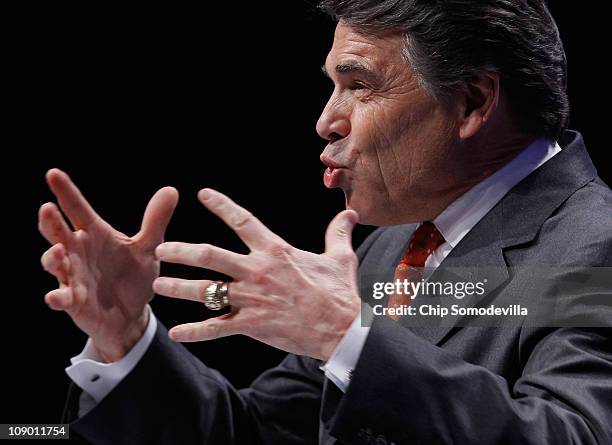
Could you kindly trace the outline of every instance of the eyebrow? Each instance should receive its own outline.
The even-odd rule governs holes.
[[[357,62],[348,62],[336,65],[335,71],[339,74],[352,74],[357,73],[363,76],[369,80],[374,83],[378,84],[382,81],[380,74],[373,71],[369,69],[363,65]],[[322,73],[327,77],[331,77],[324,64],[321,68]]]

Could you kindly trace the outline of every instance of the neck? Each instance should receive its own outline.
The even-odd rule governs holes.
[[[440,181],[436,181],[433,185],[434,189],[425,191],[419,196],[426,196],[430,198],[423,202],[417,219],[411,222],[434,219],[451,204],[470,189],[500,169],[513,159],[536,138],[531,135],[515,133],[491,138],[477,138],[462,143],[451,151],[455,154],[448,158],[448,164],[445,170],[449,172],[447,176]],[[412,217],[416,216],[413,212]]]

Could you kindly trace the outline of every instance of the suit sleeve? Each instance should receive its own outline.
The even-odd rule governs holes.
[[[612,443],[612,356],[611,333],[610,328],[594,329],[563,328],[545,331],[535,331],[529,334],[535,345],[526,360],[521,377],[513,384],[484,367],[471,364],[423,339],[399,324],[385,317],[377,317],[374,321],[350,384],[331,421],[331,434],[347,443],[357,442],[365,427],[369,434],[382,435],[396,443],[458,444],[462,443],[497,444]]]
[[[171,341],[164,326],[160,322],[155,337],[149,349],[131,373],[88,414],[75,420],[79,388],[72,384],[64,416],[65,423],[71,421],[70,432],[89,443],[98,444],[233,444],[302,444],[317,443],[321,391],[324,377],[318,368],[319,361],[289,354],[280,365],[264,373],[247,389],[237,390],[218,372],[205,366],[183,346]]]

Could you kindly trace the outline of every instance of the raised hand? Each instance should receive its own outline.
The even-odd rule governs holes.
[[[79,328],[91,337],[94,346],[104,361],[110,362],[118,360],[128,352],[143,334],[148,321],[147,303],[153,298],[152,282],[159,274],[159,262],[154,255],[154,250],[163,240],[166,229],[178,201],[178,192],[172,187],[161,188],[151,199],[145,211],[140,231],[132,238],[116,230],[96,213],[65,172],[53,168],[46,175],[48,184],[73,228],[69,227],[58,207],[53,203],[47,203],[41,206],[39,213],[39,231],[53,246],[43,254],[41,261],[44,268],[58,279],[59,287],[46,294],[45,301],[52,309],[65,311]]]
[[[360,310],[357,276],[358,261],[351,244],[351,234],[358,217],[355,211],[346,210],[338,214],[330,224],[326,234],[326,251],[319,255],[294,248],[267,228],[254,216],[221,193],[205,188],[198,194],[202,203],[232,228],[251,250],[250,254],[242,255],[210,245],[169,242],[160,245],[155,252],[162,261],[201,267],[223,273],[234,278],[229,287],[229,301],[232,307],[231,313],[204,321],[176,326],[169,332],[172,339],[179,341],[201,341],[234,334],[243,334],[289,352],[327,360]],[[211,281],[161,277],[154,281],[154,289],[158,294],[178,298],[203,301],[204,291]]]

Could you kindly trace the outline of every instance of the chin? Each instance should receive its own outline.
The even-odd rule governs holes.
[[[413,217],[404,215],[406,208],[401,212],[395,211],[386,204],[383,200],[363,194],[352,194],[346,197],[345,205],[347,209],[355,210],[359,215],[359,224],[380,227],[414,223],[420,222],[424,220],[418,211],[409,212]]]
[[[357,212],[359,216],[359,224],[363,225],[378,226],[386,226],[393,225],[389,217],[383,209],[373,203],[374,200],[370,200],[363,196],[364,199],[352,199],[348,197],[346,199],[345,206],[347,210],[349,209]]]

